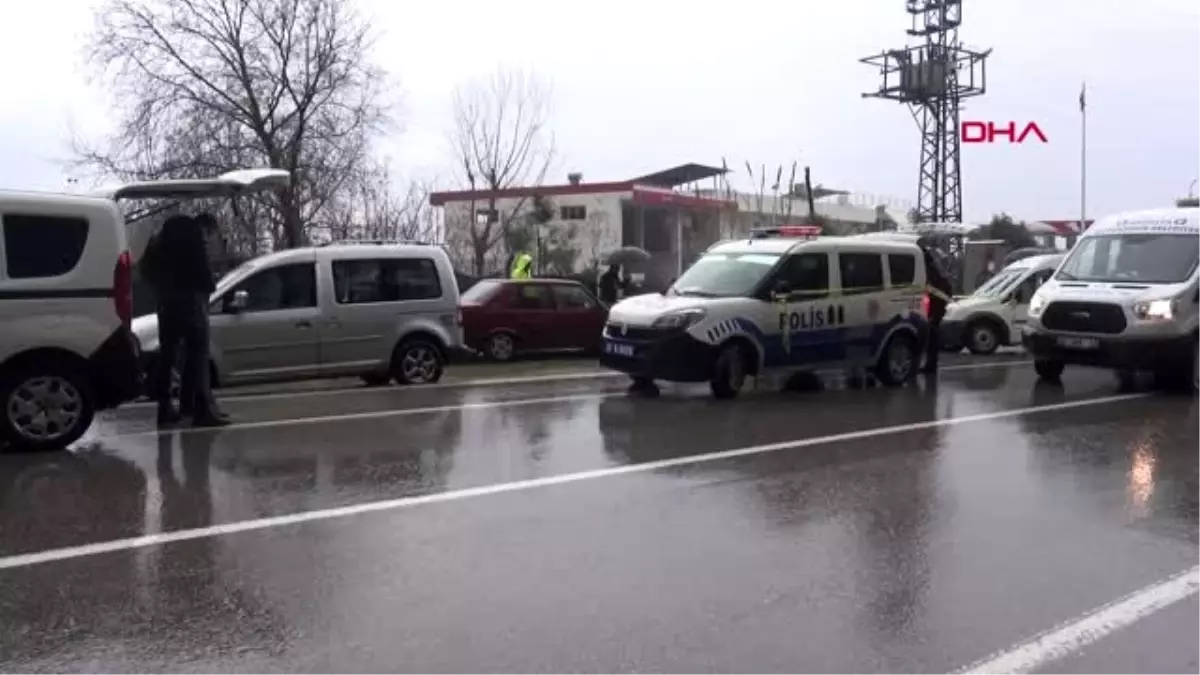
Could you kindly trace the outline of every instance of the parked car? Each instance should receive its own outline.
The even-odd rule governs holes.
[[[369,384],[382,385],[393,379],[402,384],[437,383],[449,358],[462,349],[457,282],[447,254],[436,245],[367,243],[318,246],[280,251],[248,261],[222,278],[211,298],[211,366],[214,383],[221,385],[327,377],[360,376]],[[132,328],[139,341],[147,370],[154,368],[158,353],[158,327],[155,315],[136,318]]]
[[[608,309],[579,282],[565,279],[534,278],[529,280],[481,279],[462,296],[460,303],[463,322],[464,342],[468,348],[496,361],[509,361],[521,354],[538,352],[579,351],[594,353],[598,350]]]
[[[59,194],[0,190],[0,363],[0,448],[35,451],[64,449],[84,435],[97,411],[115,408],[137,397],[141,389],[138,346],[131,333],[133,261],[131,244],[146,222],[144,218],[123,215],[118,200],[166,200],[172,209],[181,200],[241,195],[286,185],[290,178],[287,171],[272,169],[246,169],[207,179],[160,180],[109,186],[87,194]]]

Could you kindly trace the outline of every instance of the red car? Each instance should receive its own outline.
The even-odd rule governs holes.
[[[465,345],[496,361],[508,361],[521,353],[564,351],[597,352],[600,343],[602,330],[607,316],[607,308],[581,284],[573,280],[536,278],[525,280],[499,279],[483,279],[462,294],[460,302]]]

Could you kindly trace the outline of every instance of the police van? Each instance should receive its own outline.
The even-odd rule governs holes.
[[[871,368],[883,384],[897,385],[913,377],[929,328],[921,307],[926,277],[922,253],[915,243],[868,236],[818,237],[809,229],[801,226],[754,232],[750,239],[715,243],[664,293],[634,296],[612,306],[604,331],[601,364],[631,376],[637,386],[659,381],[708,382],[716,398],[737,396],[747,377],[810,371],[818,367]]]
[[[1200,254],[1200,208],[1170,208],[1120,214],[1101,220],[1088,229],[1054,274],[1032,297],[1021,342],[1033,355],[1036,372],[1042,379],[1057,381],[1067,365],[1083,365],[1114,369],[1127,381],[1135,371],[1153,371],[1158,386],[1196,391],[1198,380],[1197,361],[1200,294],[1197,265]]]

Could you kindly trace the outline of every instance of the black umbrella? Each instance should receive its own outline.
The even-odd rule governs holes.
[[[605,259],[607,265],[619,265],[624,266],[648,262],[651,258],[651,254],[643,249],[631,246],[627,246],[618,249],[608,254]]]

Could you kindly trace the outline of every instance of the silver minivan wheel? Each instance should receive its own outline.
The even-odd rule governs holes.
[[[405,342],[399,346],[393,361],[393,374],[399,384],[426,384],[438,382],[443,371],[443,359],[437,346],[423,339],[412,339]]]

